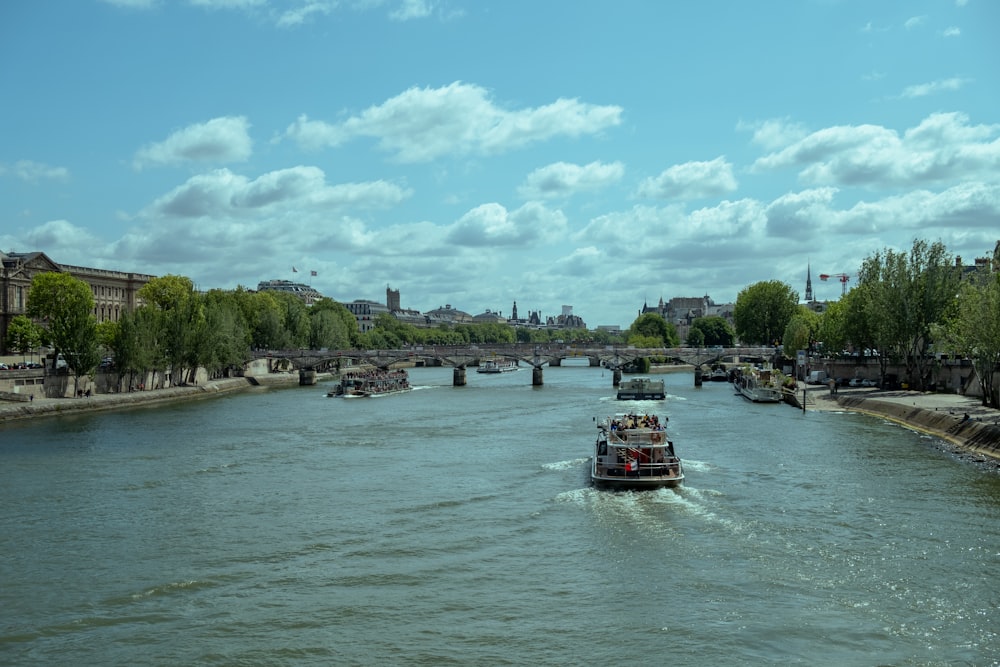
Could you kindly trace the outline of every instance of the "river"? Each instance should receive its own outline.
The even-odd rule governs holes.
[[[328,386],[262,390],[187,403],[0,425],[0,665],[664,665],[781,664],[824,665],[995,665],[1000,663],[1000,477],[953,455],[937,441],[873,417],[748,403],[721,382],[695,388],[690,373],[667,375],[666,402],[617,402],[606,370],[570,365],[544,369],[544,386],[532,388],[530,368],[497,376],[468,373],[468,386],[453,388],[451,368],[413,369],[411,393],[373,399],[326,399]],[[632,407],[666,414],[688,477],[681,488],[635,493],[599,492],[588,485],[587,464],[598,417]]]

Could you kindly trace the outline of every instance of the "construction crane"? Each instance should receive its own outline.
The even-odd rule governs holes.
[[[846,289],[847,283],[850,279],[850,275],[841,273],[842,274],[822,274],[819,276],[821,280],[826,281],[831,278],[837,278],[842,285],[842,296],[846,294]]]

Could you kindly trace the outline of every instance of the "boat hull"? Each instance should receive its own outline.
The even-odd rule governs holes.
[[[662,380],[654,380],[647,378],[634,378],[621,383],[618,390],[617,395],[617,400],[662,400],[666,399],[665,384]]]
[[[672,488],[681,485],[684,479],[683,473],[671,477],[658,475],[633,477],[629,476],[614,476],[602,475],[592,472],[591,477],[592,484],[597,488],[616,490],[645,490],[661,488]]]
[[[664,400],[666,397],[664,392],[650,391],[652,392],[634,391],[619,391],[617,394],[617,400]]]

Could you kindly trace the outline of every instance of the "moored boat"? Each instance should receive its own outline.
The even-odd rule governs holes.
[[[728,381],[728,375],[727,371],[723,368],[717,366],[712,372],[709,378],[711,381],[720,382],[724,382]]]
[[[336,387],[326,395],[330,397],[355,398],[375,397],[404,392],[411,390],[407,370],[379,370],[345,373]]]
[[[498,359],[490,359],[481,361],[477,369],[477,373],[500,373],[514,371],[518,370],[518,364],[517,360],[504,358]]]
[[[644,414],[617,414],[603,419],[597,424],[598,434],[591,463],[591,479],[595,486],[614,489],[628,489],[639,490],[678,486],[684,479],[683,466],[665,429],[667,418]]]
[[[782,401],[782,392],[778,373],[772,369],[751,367],[742,370],[736,375],[734,382],[737,392],[746,398],[754,402],[777,403]]]
[[[666,398],[665,389],[665,384],[663,380],[655,380],[644,377],[637,377],[620,382],[617,394],[617,400],[662,400]]]

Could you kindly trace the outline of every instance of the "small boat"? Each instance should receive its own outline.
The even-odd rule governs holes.
[[[709,378],[711,381],[718,382],[724,382],[728,381],[728,374],[725,369],[720,367],[713,370]]]
[[[336,387],[327,394],[328,397],[357,398],[376,397],[403,392],[411,390],[407,370],[377,370],[357,372],[351,372],[344,374]]]
[[[783,395],[777,372],[771,369],[753,367],[744,369],[737,373],[734,382],[737,392],[746,398],[754,402],[777,403],[782,401]]]
[[[591,478],[594,485],[602,488],[639,490],[678,486],[684,479],[683,466],[665,429],[667,418],[644,414],[618,414],[608,417],[597,423],[598,434],[592,459]]]
[[[620,383],[617,395],[617,400],[662,400],[666,398],[665,389],[665,385],[663,380],[654,380],[644,377],[638,377],[629,379]]]
[[[518,370],[518,361],[513,359],[502,358],[500,359],[490,359],[481,361],[477,369],[477,373],[500,373]]]

